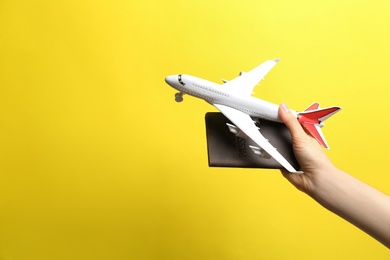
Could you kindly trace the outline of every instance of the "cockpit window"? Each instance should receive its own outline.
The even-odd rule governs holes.
[[[182,76],[180,73],[178,76],[178,80],[180,84],[184,86],[185,84],[182,80],[181,76],[182,78]]]

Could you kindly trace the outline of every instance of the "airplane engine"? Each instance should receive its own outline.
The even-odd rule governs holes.
[[[270,159],[271,157],[265,150],[259,147],[254,146],[250,145],[249,146],[255,154],[262,158]]]
[[[245,139],[249,137],[244,133],[237,127],[234,125],[227,123],[226,124],[228,127],[230,132],[234,134],[238,137],[244,138]]]

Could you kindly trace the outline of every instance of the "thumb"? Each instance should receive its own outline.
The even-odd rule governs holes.
[[[291,133],[292,136],[295,137],[306,135],[303,129],[298,121],[296,117],[287,106],[284,102],[279,106],[279,110],[278,112],[280,117]]]

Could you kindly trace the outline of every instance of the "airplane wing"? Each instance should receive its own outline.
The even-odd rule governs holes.
[[[250,71],[246,73],[243,73],[239,76],[223,84],[223,87],[231,90],[238,94],[245,95],[250,95],[253,93],[253,89],[275,65],[280,59],[276,59],[274,60],[270,60],[266,61]]]
[[[263,149],[279,163],[286,169],[290,172],[300,173],[294,169],[292,165],[277,151],[259,131],[255,124],[250,116],[240,111],[230,107],[223,105],[217,104],[213,105],[219,110],[234,124],[258,145]]]

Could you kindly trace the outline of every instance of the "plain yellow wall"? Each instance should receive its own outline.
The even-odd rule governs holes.
[[[316,1],[305,0],[239,1],[157,1],[91,0],[43,1],[1,0],[0,5],[0,260],[43,259],[388,259],[390,255],[386,248],[356,228],[326,210],[288,184],[278,170],[208,168],[203,114],[215,109],[202,101],[187,96],[182,104],[174,103],[174,91],[163,81],[166,75],[181,73],[193,74],[214,81],[233,78],[242,70],[249,70],[267,59],[282,58],[256,90],[254,95],[276,103],[287,102],[292,109],[301,110],[316,100],[324,106],[339,105],[344,109],[328,121],[324,131],[331,148],[327,153],[338,166],[386,193],[390,193],[390,173],[388,169],[390,92],[389,62],[390,58],[390,2],[386,0],[366,1],[338,0]]]

